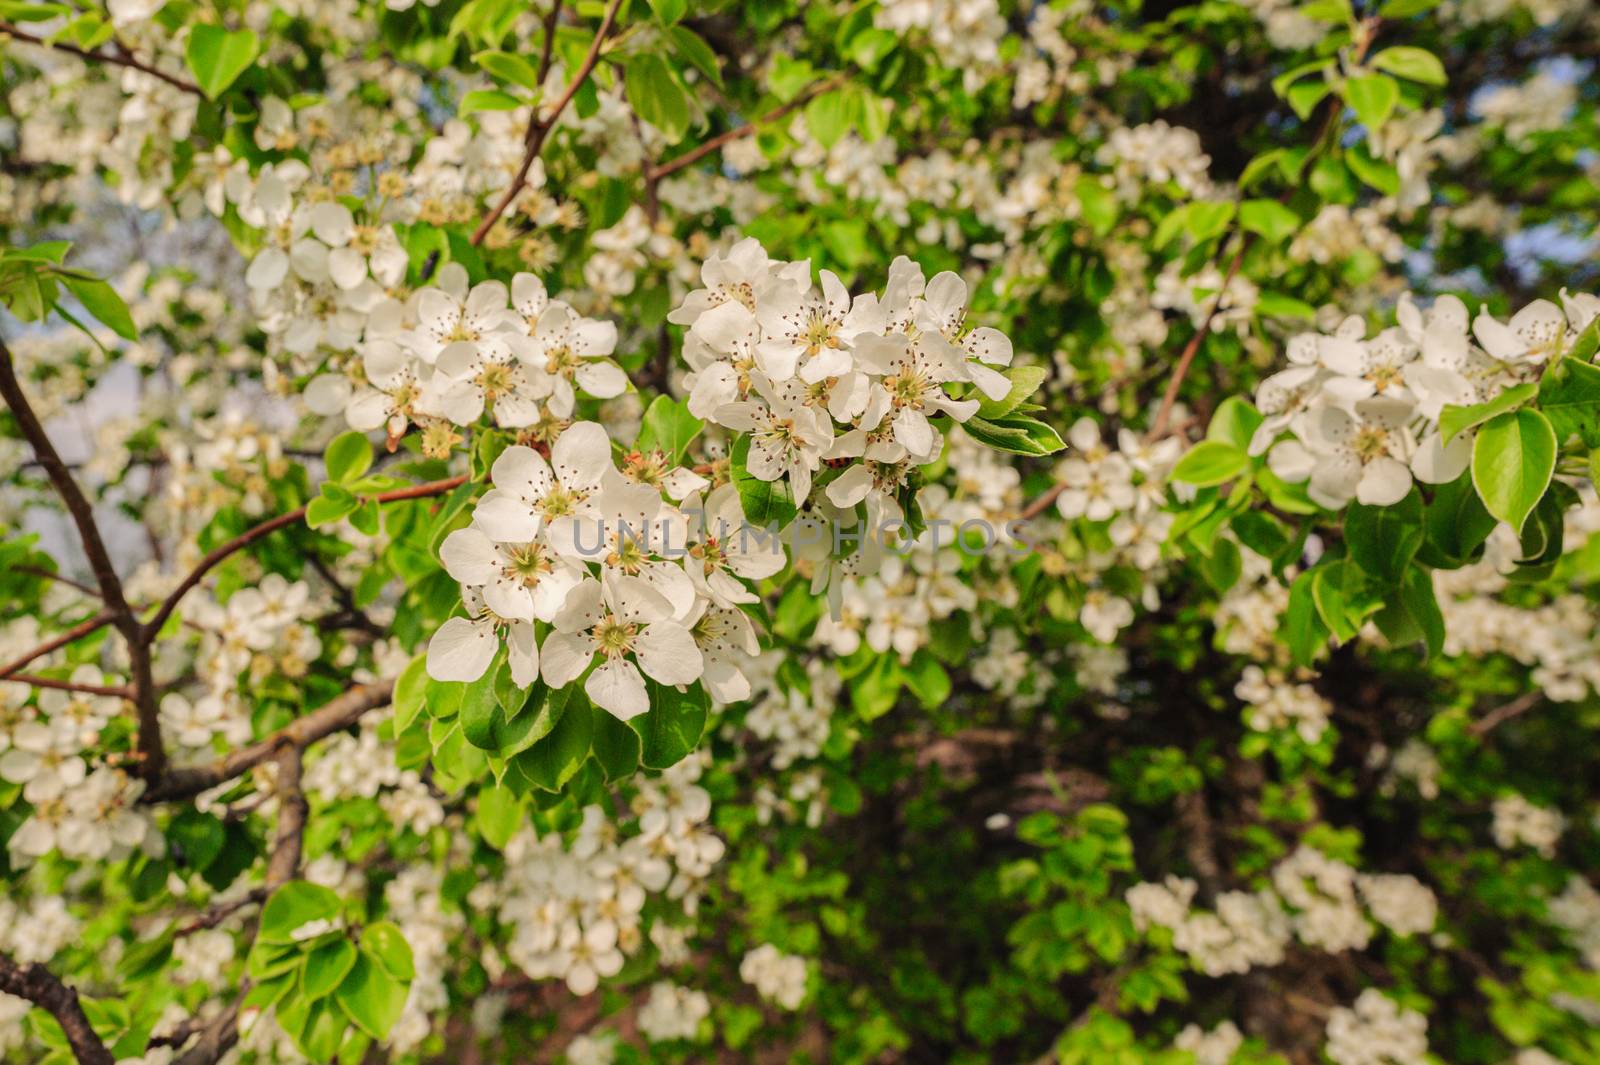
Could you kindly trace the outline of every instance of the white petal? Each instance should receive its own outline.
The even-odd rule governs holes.
[[[635,642],[635,653],[641,666],[648,675],[662,684],[688,684],[697,679],[703,671],[702,655],[689,631],[675,622],[659,621],[646,627]]]
[[[452,531],[439,546],[440,558],[452,579],[467,585],[486,585],[500,576],[501,559],[491,540],[478,528],[469,527]]]
[[[429,642],[426,668],[429,676],[438,681],[473,681],[482,676],[492,662],[498,648],[498,642],[491,626],[460,617],[445,620]]]
[[[649,701],[645,683],[637,667],[623,658],[609,660],[594,671],[585,682],[584,689],[594,704],[625,721],[649,711]]]
[[[540,672],[546,684],[553,688],[565,687],[582,674],[589,664],[594,654],[594,642],[587,634],[565,632],[551,632],[545,639],[540,658]]]
[[[570,488],[597,488],[604,474],[613,468],[610,442],[602,426],[594,422],[576,422],[561,434],[553,446],[551,458],[556,474],[564,485]]]

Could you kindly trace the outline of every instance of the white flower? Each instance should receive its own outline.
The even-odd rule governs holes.
[[[684,567],[697,590],[719,606],[732,607],[738,604],[758,602],[758,597],[738,579],[754,581],[773,576],[783,568],[785,561],[781,540],[747,524],[736,488],[731,484],[724,484],[713,491],[705,502],[702,518],[703,531],[691,548]],[[697,507],[697,502],[688,502],[686,509],[691,514]]]
[[[458,357],[475,357],[481,349],[488,349],[503,361],[510,356],[508,339],[521,325],[521,319],[507,305],[507,290],[501,282],[488,281],[473,287],[463,300],[439,288],[427,288],[416,294],[417,326],[403,335],[403,340],[413,353],[430,366],[436,364],[447,349],[457,347]]]
[[[1537,300],[1518,311],[1508,323],[1501,323],[1482,309],[1473,323],[1474,334],[1484,349],[1492,357],[1505,363],[1543,362],[1558,353],[1566,334],[1567,318],[1561,309],[1549,300]]]
[[[627,389],[627,377],[617,365],[609,359],[618,340],[615,323],[580,317],[565,303],[553,302],[543,311],[530,338],[518,338],[514,343],[519,357],[532,368],[549,378],[551,390],[549,404],[552,414],[558,418],[570,417],[576,404],[574,385],[593,397],[606,400],[620,395]]]
[[[746,467],[751,476],[763,481],[775,481],[787,476],[797,506],[810,496],[812,473],[819,467],[823,450],[832,442],[832,427],[825,415],[804,402],[803,388],[795,381],[773,384],[764,374],[754,373],[751,378],[757,395],[743,402],[728,404],[718,409],[716,416],[718,423],[728,428],[750,434]]]
[[[1136,494],[1132,481],[1132,466],[1120,452],[1108,449],[1102,441],[1098,424],[1093,419],[1085,417],[1078,420],[1068,432],[1068,441],[1078,454],[1063,460],[1058,468],[1058,480],[1066,486],[1056,500],[1058,512],[1066,519],[1083,517],[1091,521],[1104,521],[1135,506]]]
[[[756,360],[763,373],[774,382],[785,382],[798,372],[802,380],[810,384],[847,372],[851,367],[850,347],[853,336],[881,326],[882,316],[874,300],[857,300],[854,309],[849,293],[833,272],[824,270],[820,273],[821,293],[784,286],[764,292],[756,313],[763,337],[756,349]]]
[[[1299,436],[1313,458],[1309,475],[1308,495],[1320,505],[1338,509],[1354,498],[1365,505],[1384,506],[1399,502],[1410,489],[1413,480],[1409,464],[1416,447],[1406,426],[1414,409],[1409,401],[1376,396],[1355,403],[1353,412],[1335,406],[1323,406],[1306,413],[1299,423]],[[1286,455],[1294,452],[1280,444]],[[1280,472],[1280,464],[1273,464],[1274,472]]]
[[[450,617],[436,630],[428,645],[426,668],[429,676],[436,680],[469,682],[479,679],[492,663],[500,646],[500,632],[505,631],[508,660],[513,680],[519,687],[528,687],[538,677],[539,653],[533,624],[529,621],[503,617],[488,608],[480,589],[463,585],[463,600],[468,617]]]
[[[962,380],[961,352],[938,334],[923,334],[913,342],[900,335],[882,337],[874,334],[861,337],[855,350],[859,366],[880,378],[860,422],[863,429],[877,428],[884,399],[894,438],[920,464],[934,461],[942,447],[942,438],[929,421],[929,412],[946,414],[954,420],[962,423],[978,411],[978,400],[953,400],[944,392],[944,383]]]
[[[549,524],[569,527],[551,542],[560,550],[573,542],[571,526],[577,519],[599,514],[590,498],[598,491],[603,478],[613,470],[609,438],[597,422],[578,422],[566,429],[550,448],[554,468],[534,449],[519,445],[507,448],[496,460],[491,471],[495,487],[480,498],[473,515],[474,523],[491,539],[504,543],[529,543]]]
[[[686,685],[701,677],[703,658],[687,628],[672,619],[673,610],[668,600],[641,578],[611,575],[606,581],[587,580],[574,590],[554,620],[555,631],[545,639],[541,675],[552,688],[564,687],[584,673],[597,653],[605,660],[585,681],[585,691],[593,702],[624,721],[649,710],[648,694],[640,670],[661,684]]]

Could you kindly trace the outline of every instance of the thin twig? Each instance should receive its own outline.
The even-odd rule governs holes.
[[[791,100],[754,120],[716,136],[685,153],[659,165],[646,168],[644,174],[647,182],[653,183],[692,164],[732,142],[754,134],[760,127],[785,117],[814,98],[836,88],[847,80],[848,75],[842,72],[827,79],[814,83]]]
[[[1163,436],[1182,383],[1204,340],[1210,333],[1213,320],[1219,312],[1229,286],[1239,270],[1254,234],[1245,233],[1217,291],[1213,297],[1204,317],[1183,350],[1165,391],[1155,419],[1147,438],[1155,441]],[[1218,245],[1219,254],[1223,245]]]
[[[65,984],[40,963],[20,965],[7,955],[0,953],[0,992],[20,997],[49,1012],[59,1023],[76,1058],[83,1065],[114,1065],[115,1059],[95,1032],[83,1010],[76,990]]]
[[[0,392],[75,524],[108,614],[126,642],[130,665],[130,680],[138,721],[137,744],[142,773],[150,777],[160,775],[165,763],[148,640],[128,602],[89,502],[66,467],[20,386],[10,349],[0,339]]]
[[[127,699],[131,700],[135,699],[135,694],[128,685],[109,686],[81,683],[21,673],[14,673],[7,677],[9,681],[41,688]]]
[[[160,80],[182,91],[199,96],[204,94],[197,85],[165,72],[135,57],[121,42],[117,42],[118,52],[110,54],[87,50],[63,41],[51,41],[26,32],[11,24],[0,21],[0,36],[9,36],[19,41],[75,55],[90,61],[134,69]]]
[[[233,554],[275,531],[298,522],[305,517],[307,507],[303,506],[293,511],[268,519],[208,553],[163,602],[155,615],[143,628],[147,639],[154,639],[186,593],[197,585],[207,572]],[[380,504],[439,495],[449,492],[467,480],[463,475],[380,494],[374,497]]]
[[[216,761],[201,766],[174,768],[145,792],[140,801],[149,803],[186,799],[231,780],[279,755],[286,746],[302,749],[330,734],[354,724],[365,713],[388,702],[394,689],[392,680],[355,686],[265,739],[233,751]]]
[[[1481,737],[1504,723],[1521,715],[1537,707],[1545,697],[1543,691],[1537,689],[1528,692],[1500,706],[1469,726],[1468,730],[1472,735]]]
[[[496,205],[474,231],[470,242],[475,246],[481,244],[490,230],[524,188],[531,166],[542,150],[545,141],[564,110],[592,72],[599,58],[603,44],[613,25],[622,0],[610,0],[590,48],[562,95],[545,116],[542,108],[535,104],[525,137],[525,152],[515,178]]]
[[[100,629],[112,623],[114,619],[110,612],[102,612],[74,626],[70,629],[27,652],[0,669],[0,679],[9,678],[35,660]]]

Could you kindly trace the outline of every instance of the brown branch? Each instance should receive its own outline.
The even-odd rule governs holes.
[[[561,0],[555,0],[550,10],[543,19],[543,38],[537,76],[537,82],[541,87],[551,68],[555,35],[562,8]]]
[[[76,990],[65,984],[41,964],[18,965],[11,957],[0,953],[0,991],[22,998],[49,1012],[59,1023],[76,1058],[83,1065],[114,1065],[115,1059],[95,1032],[83,1010]]]
[[[302,749],[332,733],[353,725],[364,713],[389,702],[394,682],[385,680],[356,686],[263,740],[236,750],[213,762],[199,766],[173,769],[144,793],[140,801],[148,803],[186,799],[238,777],[254,767],[279,756],[285,747]]]
[[[154,777],[162,771],[165,761],[148,642],[127,600],[89,502],[60,457],[19,383],[10,349],[0,339],[0,396],[4,399],[75,524],[110,619],[128,644],[132,690],[138,718],[137,746],[143,774]]]
[[[1183,350],[1165,391],[1158,411],[1147,438],[1153,441],[1163,436],[1181,385],[1205,338],[1209,335],[1212,323],[1221,308],[1227,288],[1237,274],[1253,237],[1251,233],[1245,233],[1218,289],[1213,298],[1203,319]]]
[[[275,788],[278,801],[278,821],[262,887],[246,896],[247,902],[268,898],[277,888],[298,876],[303,846],[303,835],[309,808],[301,784],[304,746],[313,740],[302,741],[288,735],[294,725],[274,737],[276,748],[271,752],[279,768]],[[214,1065],[237,1042],[240,1005],[251,986],[247,978],[241,981],[236,999],[199,1031],[199,1040],[193,1047],[175,1060],[174,1065]],[[194,1030],[186,1025],[163,1042],[179,1046],[188,1039]],[[386,684],[380,686],[386,699],[390,685]]]
[[[6,677],[9,681],[41,688],[121,698],[133,700],[136,694],[126,685],[111,686],[80,683],[21,673],[15,673]]]
[[[235,913],[244,908],[264,901],[268,893],[266,887],[256,887],[238,898],[216,904],[201,915],[180,926],[174,933],[175,937],[181,938],[203,930],[214,928]],[[178,1039],[171,1045],[181,1045],[184,1039]]]
[[[847,73],[842,72],[829,78],[812,84],[791,100],[752,121],[718,135],[685,153],[657,166],[647,167],[644,174],[647,182],[653,183],[694,163],[732,142],[754,134],[761,126],[782,119],[811,100],[843,84],[847,79]]]
[[[1532,690],[1509,702],[1498,707],[1479,720],[1470,725],[1468,730],[1473,736],[1481,737],[1507,721],[1516,718],[1540,705],[1544,698],[1544,693],[1540,690]]]
[[[545,117],[541,106],[535,105],[524,140],[525,152],[514,180],[493,209],[481,222],[471,237],[471,244],[480,246],[490,230],[524,188],[531,166],[542,150],[545,141],[564,110],[592,72],[598,60],[603,44],[613,25],[622,0],[610,0],[587,54],[561,96]]]
[[[26,565],[15,566],[16,572],[27,574],[53,581],[74,589],[82,593],[96,598],[100,598],[100,592],[95,588],[57,572],[40,566]]]
[[[88,61],[119,66],[139,71],[162,81],[182,91],[199,96],[204,95],[197,85],[167,73],[135,57],[120,41],[116,42],[117,52],[109,54],[87,50],[63,41],[53,41],[28,33],[9,23],[0,22],[0,37],[7,36],[26,43],[75,55]]]
[[[163,602],[155,615],[144,627],[145,640],[153,640],[186,593],[197,585],[207,572],[233,554],[275,531],[298,522],[306,516],[306,506],[264,521],[232,540],[215,548],[204,557]],[[381,503],[428,497],[447,493],[467,481],[463,475],[380,494],[374,498]]]
[[[61,634],[25,653],[0,669],[0,679],[11,677],[30,663],[76,640],[112,623],[113,615],[108,612],[104,612],[83,621]]]

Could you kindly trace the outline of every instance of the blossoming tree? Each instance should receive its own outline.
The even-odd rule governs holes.
[[[0,0],[0,932],[0,1060],[26,1062],[767,1062],[1576,1063],[1600,1060],[1599,499],[1599,11],[1587,0],[1169,0],[449,0],[306,3]]]

